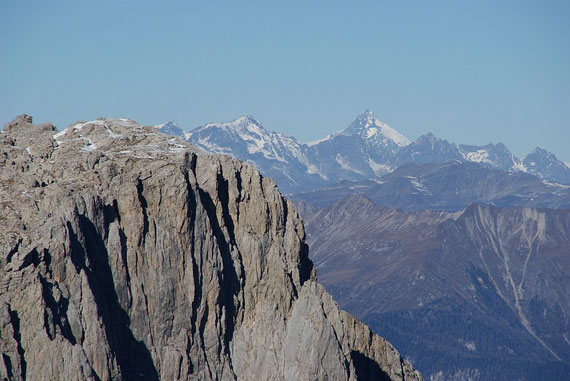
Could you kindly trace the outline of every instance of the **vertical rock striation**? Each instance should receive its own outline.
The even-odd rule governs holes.
[[[23,115],[6,125],[0,137],[0,346],[0,377],[11,379],[79,379],[102,380],[133,379],[251,379],[266,380],[333,379],[422,379],[392,346],[338,306],[318,283],[308,253],[303,224],[292,204],[281,196],[272,180],[264,178],[251,166],[225,156],[196,155],[190,145],[125,119],[102,119],[73,125],[58,133],[51,124],[32,125],[31,117]]]

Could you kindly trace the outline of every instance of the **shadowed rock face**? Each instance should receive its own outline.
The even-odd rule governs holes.
[[[308,254],[302,221],[291,203],[282,198],[272,180],[262,178],[253,167],[225,156],[196,155],[190,145],[125,119],[107,119],[75,124],[58,133],[51,124],[33,125],[31,117],[22,116],[7,124],[0,138],[0,272],[0,376],[12,379],[283,379],[422,379],[391,345],[339,307],[317,282]]]

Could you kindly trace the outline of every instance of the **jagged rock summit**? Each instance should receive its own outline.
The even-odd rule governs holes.
[[[59,133],[51,124],[34,125],[30,116],[21,116],[6,125],[0,137],[0,297],[0,377],[11,379],[69,379],[112,380],[127,379],[315,380],[396,379],[417,380],[422,379],[392,346],[350,315],[342,311],[317,281],[308,253],[302,221],[291,203],[281,196],[272,180],[263,177],[251,166],[229,157],[196,154],[192,145],[126,119],[102,119],[74,124]]]
[[[570,184],[570,165],[567,164],[557,159],[555,155],[540,147],[536,147],[531,153],[527,155],[523,161],[523,165],[528,172],[536,175],[547,180],[556,180],[564,184]]]

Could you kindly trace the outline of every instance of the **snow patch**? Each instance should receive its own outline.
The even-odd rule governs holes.
[[[68,132],[69,128],[70,127],[68,127],[63,130],[53,135],[53,138],[56,142],[58,145],[62,142],[58,139],[60,138]]]
[[[89,152],[93,151],[97,148],[96,145],[88,138],[82,137],[79,139],[86,140],[87,140],[87,145],[83,146],[79,151],[84,152]]]
[[[335,158],[335,161],[340,165],[342,169],[360,174],[364,174],[360,171],[354,168],[339,154],[337,154]]]
[[[175,153],[179,153],[180,152],[185,151],[186,147],[182,145],[178,144],[174,144],[174,147],[169,146],[169,151],[171,151]]]
[[[120,118],[115,122],[118,124],[125,127],[132,127],[137,125],[136,122],[126,118]]]
[[[316,174],[318,175],[325,180],[328,180],[328,177],[320,172],[316,166],[314,164],[306,163],[307,169],[306,173],[307,172],[309,174]]]
[[[489,160],[489,155],[488,151],[483,149],[478,149],[480,150],[469,152],[468,151],[465,155],[467,159],[468,160],[472,162],[481,163],[483,162],[487,163],[491,163],[491,160]]]
[[[423,183],[419,181],[416,177],[410,176],[405,176],[405,178],[407,178],[414,187],[417,190],[421,193],[427,195],[432,195],[432,193],[427,189]]]
[[[375,125],[380,128],[380,133],[401,147],[409,145],[411,141],[399,132],[392,128],[388,125],[382,122],[375,118]]]
[[[91,121],[80,123],[73,125],[73,127],[75,131],[79,131],[85,126],[90,124],[99,125],[104,125],[104,121],[98,120],[94,120],[96,121]]]
[[[367,140],[378,133],[378,129],[373,127],[367,130],[367,136],[366,134]]]
[[[121,138],[124,136],[122,135],[113,133],[113,132],[106,124],[105,127],[110,138],[114,139]]]
[[[464,341],[460,340],[460,341],[467,349],[471,351],[475,351],[477,350],[475,342],[471,341]]]
[[[305,145],[310,146],[308,147],[314,146],[325,141],[330,140],[331,136],[332,135],[327,135],[326,137],[319,139],[304,143]]]
[[[34,197],[25,191],[22,191],[21,194],[33,200],[34,200]]]
[[[528,171],[528,170],[524,164],[522,162],[513,160],[513,169],[516,171],[524,172],[527,173]]]
[[[205,137],[207,138],[202,138],[198,139],[197,144],[202,148],[212,153],[223,154],[231,154],[231,149],[221,147],[209,141],[209,137]]]
[[[570,185],[566,185],[552,182],[550,182],[546,180],[541,180],[542,183],[548,186],[560,188],[565,189],[570,189]]]
[[[368,158],[368,163],[373,172],[378,176],[381,176],[388,173],[392,172],[392,168],[390,166],[376,162],[370,158]]]
[[[59,146],[63,141],[59,139],[61,138],[65,135],[70,131],[70,128],[73,128],[73,131],[81,131],[83,127],[84,127],[91,124],[94,125],[103,125],[107,128],[108,128],[103,120],[93,120],[95,121],[80,122],[76,123],[53,135],[53,138]]]
[[[249,154],[261,153],[266,159],[274,159],[284,163],[288,163],[288,161],[279,155],[279,154],[272,143],[270,138],[266,134],[262,135],[258,135],[258,137],[250,135],[241,135],[241,137],[244,141],[249,142],[247,149]],[[255,128],[249,129],[249,130],[256,133]]]

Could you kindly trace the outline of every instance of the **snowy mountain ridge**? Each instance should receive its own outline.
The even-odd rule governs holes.
[[[289,163],[292,159],[303,160],[303,153],[300,147],[304,145],[293,137],[290,137],[278,132],[267,131],[260,122],[250,115],[244,115],[230,122],[224,123],[210,123],[195,129],[185,134],[185,139],[210,152],[221,153],[231,153],[235,148],[235,146],[239,146],[250,155],[261,154],[266,160],[274,160],[284,163]],[[255,162],[252,157],[249,161]]]
[[[396,130],[379,120],[370,109],[361,114],[346,128],[320,139],[305,144],[294,137],[265,129],[263,125],[251,115],[245,115],[227,123],[209,123],[185,133],[174,121],[155,126],[159,131],[185,139],[207,152],[230,155],[253,164],[266,176],[273,178],[284,193],[295,193],[330,185],[343,180],[360,180],[374,178],[384,175],[407,163],[441,163],[451,160],[476,163],[510,172],[527,172],[549,181],[570,184],[570,167],[557,159],[555,155],[539,147],[522,160],[513,155],[503,143],[478,146],[451,143],[436,137],[430,132],[412,141]]]

